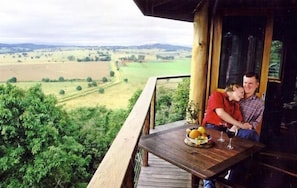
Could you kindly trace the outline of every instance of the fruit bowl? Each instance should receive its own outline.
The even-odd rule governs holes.
[[[204,127],[200,126],[197,128],[190,128],[186,129],[186,139],[188,142],[197,146],[205,144],[210,143],[211,139],[212,139],[211,136],[206,133],[206,129]]]
[[[196,138],[190,138],[188,133],[187,135],[186,133],[186,138],[192,143],[196,145],[201,145],[209,143],[212,139],[213,138],[209,135],[203,136],[199,136]]]

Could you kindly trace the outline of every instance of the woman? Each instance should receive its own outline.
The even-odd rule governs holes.
[[[216,91],[210,95],[207,107],[205,116],[202,122],[202,125],[210,128],[219,130],[219,125],[224,125],[228,127],[232,127],[232,129],[236,129],[245,127],[245,124],[242,123],[243,117],[240,110],[240,106],[238,102],[244,97],[244,88],[237,84],[231,84],[225,88],[225,92]],[[204,180],[204,188],[215,188],[215,183],[213,179]]]
[[[207,107],[205,116],[202,122],[202,125],[207,127],[209,128],[218,129],[218,126],[227,124],[227,127],[231,127],[231,125],[234,125],[234,128],[244,128],[248,125],[246,125],[242,123],[243,119],[243,117],[240,110],[240,106],[238,102],[239,101],[244,97],[244,91],[243,87],[237,84],[231,84],[225,88],[225,92],[222,92],[216,91],[210,95]]]

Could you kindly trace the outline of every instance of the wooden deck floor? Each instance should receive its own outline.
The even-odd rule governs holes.
[[[149,154],[149,166],[147,167],[142,167],[137,186],[139,188],[190,188],[191,186],[191,174],[165,161],[151,154]]]
[[[149,153],[149,166],[147,167],[141,167],[141,171],[139,177],[137,188],[190,188],[191,186],[191,174],[175,166],[170,163],[163,160],[158,157],[153,155],[154,154]],[[179,126],[183,126],[185,123],[185,121],[181,121],[161,126],[157,127],[153,130],[151,130],[151,133],[161,131],[170,128]]]

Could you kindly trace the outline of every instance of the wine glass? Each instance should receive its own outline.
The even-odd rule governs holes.
[[[229,138],[229,142],[227,146],[227,149],[231,149],[230,150],[234,149],[234,148],[231,143],[232,142],[232,138],[235,136],[236,132],[236,130],[229,128],[226,129],[226,134],[227,134]]]
[[[217,139],[217,141],[222,142],[226,141],[225,140],[223,137],[223,132],[225,132],[227,128],[227,123],[226,122],[224,123],[220,123],[220,126],[219,124],[218,128],[220,132],[220,137],[221,138]]]

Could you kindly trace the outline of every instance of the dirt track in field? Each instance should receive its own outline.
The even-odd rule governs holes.
[[[89,62],[87,63],[54,63],[32,64],[20,64],[0,65],[0,82],[4,82],[13,77],[17,77],[17,81],[40,81],[44,78],[48,78],[51,80],[58,80],[61,75],[65,79],[85,79],[90,76],[94,80],[100,80],[104,76],[108,77],[110,70],[109,63],[105,62]]]

